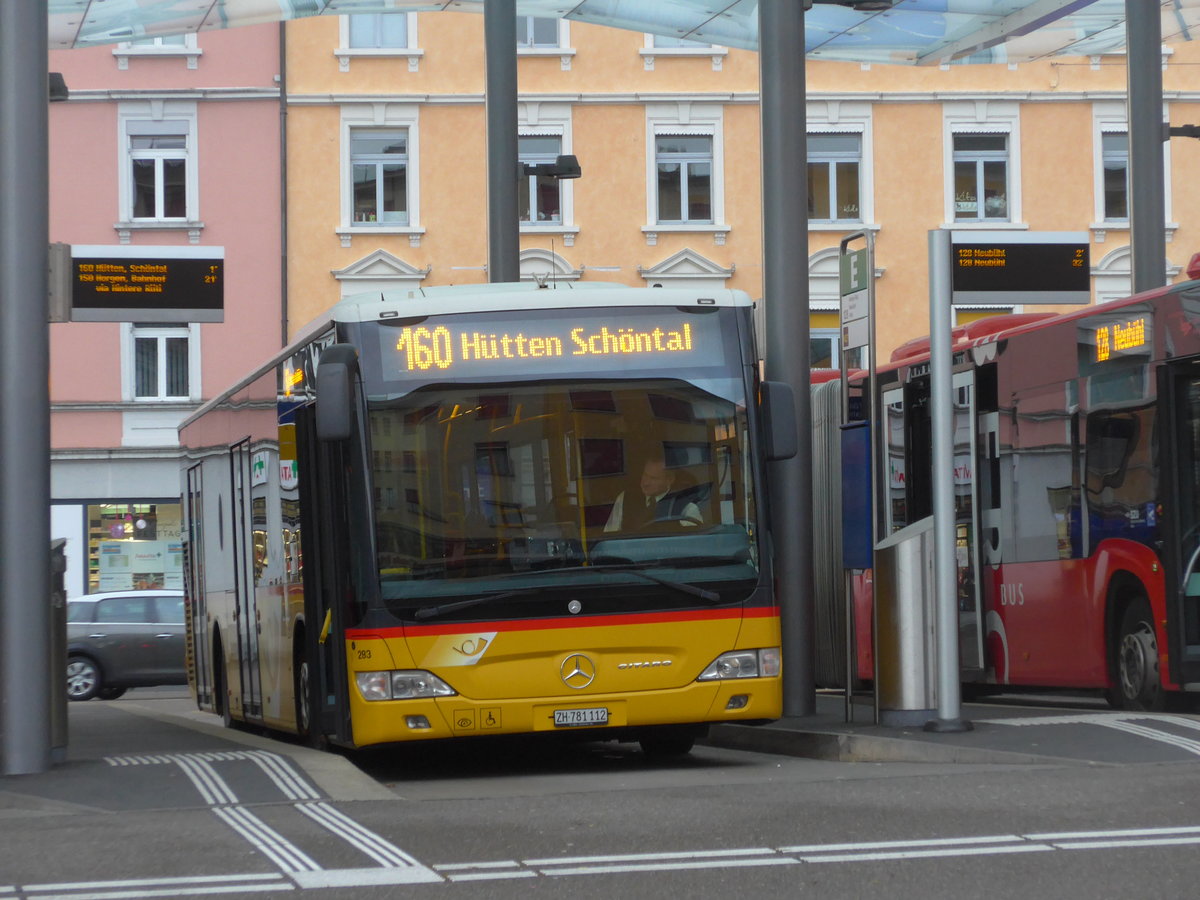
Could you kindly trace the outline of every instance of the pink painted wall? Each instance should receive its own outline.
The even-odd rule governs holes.
[[[280,215],[280,111],[278,97],[278,26],[273,24],[201,34],[196,69],[189,69],[185,58],[129,56],[128,70],[119,69],[113,46],[50,53],[50,70],[63,72],[72,100],[50,106],[50,240],[78,244],[118,245],[118,172],[124,160],[117,115],[120,102],[166,96],[195,101],[197,107],[199,246],[225,248],[225,322],[201,326],[202,394],[206,400],[280,345],[281,268]],[[68,323],[51,327],[51,404],[100,403],[110,408],[84,411],[57,409],[52,419],[53,447],[119,446],[122,410],[110,407],[121,400],[120,324]],[[131,231],[130,245],[189,245],[187,229]]]

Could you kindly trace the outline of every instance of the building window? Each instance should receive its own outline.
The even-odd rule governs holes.
[[[175,35],[143,37],[135,40],[119,43],[112,51],[119,69],[128,70],[130,57],[167,57],[184,58],[188,69],[195,69],[202,52],[198,47],[196,35],[192,33]]]
[[[823,221],[861,221],[859,175],[861,156],[861,137],[857,134],[842,134],[823,133],[808,135],[808,211],[810,220]]]
[[[349,15],[348,31],[349,47],[355,49],[402,49],[408,47],[408,14],[365,13]]]
[[[191,368],[190,333],[188,328],[156,328],[134,327],[133,332],[133,400],[187,400],[190,396]]]
[[[559,20],[555,18],[528,16],[520,16],[517,22],[517,45],[519,49],[550,48],[558,48],[560,44],[560,35]]]
[[[711,136],[658,134],[655,140],[655,160],[657,172],[657,223],[662,224],[713,223],[713,140]]]
[[[186,228],[194,232],[193,243],[199,235],[199,207],[196,104],[193,100],[123,101],[118,108],[118,230]]]
[[[131,218],[135,220],[187,219],[188,175],[188,137],[185,131],[178,133],[150,134],[131,134],[128,138],[128,147],[131,194],[130,198]]]
[[[560,179],[545,175],[532,175],[525,178],[525,184],[518,197],[520,222],[527,224],[548,223],[561,224]],[[521,135],[519,139],[519,159],[522,164],[532,165],[554,163],[561,150],[562,140],[559,136],[543,135]]]
[[[1103,217],[1105,221],[1127,221],[1129,217],[1128,204],[1128,141],[1126,133],[1106,133],[1101,135],[1101,147],[1103,174]]]
[[[981,134],[953,134],[954,217],[956,221],[1009,221],[1008,197],[1008,135],[995,133]]]
[[[179,503],[135,502],[91,504],[86,507],[88,556],[87,592],[182,588],[182,546],[180,542],[181,507]]]
[[[810,332],[810,369],[832,369],[840,367],[838,351],[840,337],[840,332],[836,329],[831,330],[825,329],[818,330],[814,328]]]
[[[353,129],[350,138],[351,171],[353,203],[353,222],[357,225],[386,224],[408,224],[408,136],[406,130],[384,131]]]

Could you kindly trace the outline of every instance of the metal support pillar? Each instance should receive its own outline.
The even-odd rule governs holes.
[[[954,422],[951,326],[951,287],[952,255],[951,232],[944,230],[930,231],[928,251],[930,308],[930,399],[931,412],[934,564],[933,583],[935,602],[937,661],[937,698],[938,718],[926,723],[925,731],[958,732],[972,729],[961,717],[961,701],[955,541],[955,505],[953,475]]]
[[[51,765],[51,679],[46,673],[51,647],[49,476],[48,185],[48,99],[47,3],[43,0],[2,0],[0,8],[0,420],[0,507],[19,517],[20,526],[0,528],[0,769],[3,774],[28,774],[46,771]]]
[[[1129,156],[1130,239],[1132,288],[1135,293],[1163,286],[1166,282],[1164,173],[1163,154],[1163,105],[1160,4],[1137,0],[1125,0],[1127,51],[1127,109]]]
[[[812,438],[810,379],[806,119],[804,7],[809,4],[785,0],[764,0],[759,5],[759,34],[763,233],[763,292],[767,325],[765,359],[767,379],[791,384],[795,397],[799,450],[794,458],[769,464],[773,556],[781,613],[785,716],[803,716],[815,714],[812,509],[813,499],[811,458]]]
[[[488,280],[492,283],[519,281],[520,259],[517,190],[518,140],[517,133],[517,65],[515,0],[488,0],[484,8],[486,71],[485,107],[486,113],[488,228]]]

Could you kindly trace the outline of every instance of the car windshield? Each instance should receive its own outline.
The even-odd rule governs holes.
[[[592,611],[679,607],[741,601],[757,584],[756,512],[747,447],[747,422],[740,382],[700,385],[668,378],[585,383],[563,381],[529,384],[428,386],[402,397],[372,403],[370,422],[379,563],[384,601],[397,616],[426,618],[459,613],[468,616],[544,616],[548,600],[582,598]]]

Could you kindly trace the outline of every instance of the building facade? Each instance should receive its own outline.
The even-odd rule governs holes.
[[[960,65],[916,67],[810,61],[807,70],[809,230],[805,247],[810,270],[811,358],[814,366],[837,365],[838,246],[843,237],[862,230],[874,233],[879,355],[928,329],[927,233],[933,229],[1084,232],[1088,238],[1094,302],[1128,293],[1130,281],[1124,57],[1062,58],[1010,65],[1001,46]],[[518,18],[519,158],[533,164],[566,152],[577,155],[584,173],[576,182],[528,177],[521,187],[521,277],[740,288],[761,297],[761,184],[757,54],[562,20]],[[287,24],[290,331],[341,297],[364,290],[487,281],[484,17],[463,12],[313,18]],[[1175,278],[1199,245],[1189,195],[1200,161],[1200,143],[1177,139],[1164,145],[1169,276]],[[1164,117],[1177,124],[1200,121],[1195,44],[1163,49]],[[1013,308],[1002,302],[955,310],[959,322]]]
[[[52,104],[50,112],[50,240],[70,244],[76,254],[117,260],[94,276],[123,297],[155,289],[154,259],[220,258],[223,322],[188,322],[156,306],[157,295],[121,322],[60,322],[51,326],[51,536],[66,538],[68,595],[141,586],[181,587],[180,494],[177,424],[247,364],[281,345],[281,127],[278,25],[269,25],[50,53],[50,69],[62,73],[70,92],[69,102]]]

